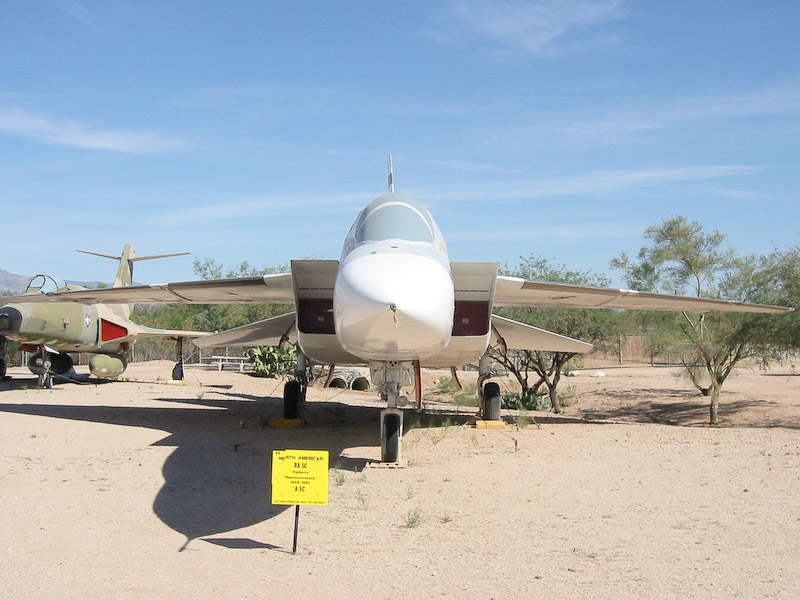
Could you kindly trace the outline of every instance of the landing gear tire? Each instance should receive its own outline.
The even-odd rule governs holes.
[[[7,376],[7,362],[5,358],[0,357],[0,380],[4,380],[9,379],[11,378]]]
[[[51,373],[47,372],[44,372],[39,375],[38,385],[43,389],[53,389],[53,377]]]
[[[284,419],[300,419],[301,411],[305,393],[305,388],[299,381],[289,381],[285,384],[283,398],[284,404],[283,409]]]
[[[384,416],[383,423],[383,429],[382,462],[395,462],[399,461],[401,431],[402,423],[399,415],[389,413]]]
[[[184,377],[183,364],[179,362],[176,362],[172,370],[172,381],[183,381]]]
[[[499,385],[495,382],[487,382],[483,388],[484,402],[484,420],[501,420],[501,397]]]

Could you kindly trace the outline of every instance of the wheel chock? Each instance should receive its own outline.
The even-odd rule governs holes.
[[[501,420],[490,420],[476,419],[473,427],[480,429],[503,429],[506,427],[506,423]]]
[[[280,428],[287,428],[300,427],[303,423],[302,419],[287,419],[280,418],[269,421],[269,425],[273,427]]]

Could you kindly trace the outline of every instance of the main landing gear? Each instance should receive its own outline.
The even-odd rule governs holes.
[[[6,336],[0,335],[0,381],[8,379],[7,374],[6,345],[7,339],[4,337]]]
[[[297,357],[297,361],[294,375],[295,379],[287,382],[284,387],[283,398],[283,418],[286,420],[298,420],[301,418],[303,407],[305,401],[308,378],[307,372],[308,360],[304,354],[300,352]]]
[[[478,389],[481,418],[488,421],[497,421],[501,420],[501,395],[499,385],[495,382],[486,381],[492,376],[491,367],[491,360],[488,354],[484,354],[480,359],[479,368]]]
[[[183,344],[184,338],[179,337],[176,338],[177,344],[177,349],[176,362],[172,370],[172,380],[178,382],[184,382],[183,354]]]

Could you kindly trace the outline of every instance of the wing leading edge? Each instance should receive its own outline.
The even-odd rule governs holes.
[[[640,292],[622,289],[611,289],[541,281],[535,281],[506,276],[497,276],[494,305],[502,307],[525,306],[580,308],[610,308],[648,310],[668,310],[704,313],[713,311],[770,313],[775,314],[790,312],[793,308],[739,302]]]
[[[155,284],[113,288],[78,290],[64,292],[14,296],[0,298],[0,302],[77,302],[87,304],[103,303],[111,304],[161,303],[220,304],[259,303],[294,303],[293,277],[290,272],[256,277]]]

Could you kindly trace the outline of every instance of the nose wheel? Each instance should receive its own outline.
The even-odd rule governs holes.
[[[45,389],[53,389],[53,378],[51,373],[48,372],[44,373],[39,375],[38,382],[38,387]]]
[[[41,371],[38,376],[37,386],[43,389],[53,389],[53,375],[51,370],[52,362],[49,354],[43,347],[42,351],[41,366]]]
[[[382,462],[396,463],[401,461],[401,444],[403,425],[403,416],[402,411],[395,409],[386,409],[381,412],[381,458]]]
[[[381,461],[385,463],[400,463],[402,459],[403,412],[397,407],[408,400],[400,394],[401,385],[410,385],[414,381],[414,365],[410,362],[386,362],[384,363],[372,363],[370,367],[372,380],[380,390],[382,399],[386,401],[388,407],[381,412],[380,428],[381,448]]]

